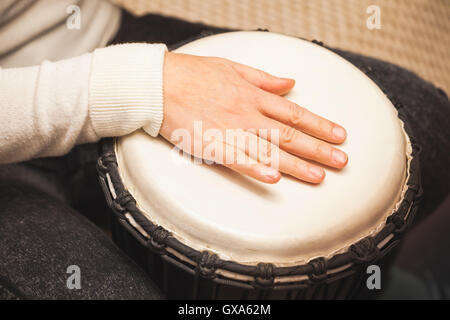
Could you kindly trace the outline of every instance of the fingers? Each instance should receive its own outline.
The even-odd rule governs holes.
[[[251,158],[273,168],[278,168],[283,173],[287,174],[303,181],[304,181],[316,184],[322,182],[325,177],[325,170],[319,166],[310,163],[286,152],[280,149],[275,145],[266,140],[255,135],[252,133],[244,132],[246,142],[243,149],[241,144],[236,144]]]
[[[221,151],[213,155],[207,151],[202,157],[223,165],[237,172],[254,178],[262,182],[269,183],[277,183],[281,177],[280,171],[301,180],[316,184],[321,182],[325,177],[325,173],[324,169],[318,166],[307,162],[279,149],[278,147],[268,141],[248,132],[241,131],[232,140],[225,142],[218,141],[213,144],[213,148]]]
[[[260,88],[263,90],[279,95],[283,95],[289,92],[293,88],[295,84],[295,80],[286,78],[280,78],[269,74],[263,71],[241,64],[229,61],[233,68],[246,80],[255,86]]]
[[[301,180],[312,183],[317,184],[323,181],[325,177],[325,170],[319,166],[310,163],[297,157],[290,154],[280,149],[280,171]]]
[[[328,166],[340,169],[344,167],[348,161],[348,157],[346,153],[323,141],[310,136],[296,129],[269,118],[263,117],[257,121],[260,128],[275,129],[267,138],[270,141],[278,145],[282,149],[292,154],[324,164]],[[278,142],[274,141],[277,137],[274,136],[274,132],[278,134]]]
[[[236,163],[230,164],[224,164],[224,166],[229,168],[241,174],[249,176],[259,181],[266,183],[272,184],[276,183],[280,180],[281,176],[279,171],[268,166],[266,166],[251,159],[247,163],[243,164]]]
[[[341,143],[345,141],[347,134],[343,127],[311,112],[286,99],[272,95],[267,95],[262,104],[259,108],[261,113],[269,117],[320,139],[335,143]]]
[[[223,145],[225,152],[227,156],[234,155],[234,161],[231,162],[227,161],[222,162],[221,164],[241,174],[249,176],[253,178],[262,182],[272,184],[277,182],[280,180],[281,176],[280,172],[276,169],[255,160],[248,156],[245,152],[240,149],[228,144],[224,143]]]

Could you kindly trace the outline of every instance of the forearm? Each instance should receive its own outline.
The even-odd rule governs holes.
[[[2,111],[0,115],[0,163],[16,162],[38,157],[64,155],[76,144],[96,141],[103,137],[124,135],[141,127],[154,136],[158,134],[162,119],[162,68],[165,45],[129,44],[97,50],[93,53],[74,58],[53,63],[47,61],[38,66],[12,69],[0,69],[0,106]]]

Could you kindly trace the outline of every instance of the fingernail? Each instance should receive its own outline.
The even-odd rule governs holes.
[[[339,150],[333,150],[332,154],[333,160],[337,163],[341,164],[345,164],[347,161],[347,155],[343,152]]]
[[[295,80],[291,78],[287,78],[281,77],[283,78],[279,78],[280,80],[285,81],[294,82],[295,84]]]
[[[310,173],[312,177],[317,178],[322,178],[324,174],[323,169],[314,166],[310,166],[309,169],[309,173]]]
[[[264,176],[273,179],[277,179],[279,176],[279,171],[271,167],[263,166],[260,169],[260,174]]]
[[[334,127],[332,131],[335,138],[339,140],[344,140],[346,137],[346,133],[344,129],[336,126],[337,127]]]

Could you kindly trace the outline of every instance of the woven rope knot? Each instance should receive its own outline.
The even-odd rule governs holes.
[[[219,257],[215,254],[213,254],[207,251],[203,251],[201,254],[200,260],[198,263],[197,267],[197,271],[201,276],[210,279],[215,278],[216,264],[219,259]]]
[[[166,238],[170,236],[170,233],[166,230],[160,226],[157,226],[153,231],[150,239],[147,243],[147,246],[152,250],[157,253],[163,253],[166,246],[165,242]]]
[[[408,185],[408,188],[405,194],[404,195],[403,201],[407,203],[408,206],[408,208],[415,199],[417,194],[417,191],[412,189],[416,187]]]
[[[117,160],[115,154],[112,152],[108,152],[98,158],[97,163],[97,169],[102,172],[104,172],[108,171],[108,167],[107,169],[108,164],[113,163],[117,163]]]
[[[127,206],[131,203],[135,204],[136,202],[134,198],[132,196],[128,191],[123,191],[114,199],[113,204],[115,210],[120,213],[124,213],[124,212],[128,211]]]
[[[102,157],[102,162],[106,165],[108,165],[110,163],[116,163],[117,161],[116,157],[114,152],[106,152]]]
[[[321,41],[314,39],[313,38],[312,43],[314,43],[320,46],[324,46],[324,43]]]
[[[152,237],[155,242],[159,243],[163,243],[168,236],[170,235],[169,232],[160,226],[159,226],[157,227],[156,227],[152,234]]]
[[[418,200],[422,197],[423,193],[423,189],[421,185],[420,166],[417,158],[413,158],[413,159],[410,164],[410,174],[408,182],[408,189],[413,191],[416,193],[415,196]]]
[[[274,265],[270,263],[259,263],[257,266],[257,275],[255,278],[255,282],[260,286],[269,286],[273,284],[274,280]]]
[[[361,263],[368,263],[373,261],[378,257],[380,253],[378,248],[375,243],[374,239],[371,237],[367,237],[354,244],[350,247],[350,251],[356,254],[356,260]]]
[[[416,198],[422,195],[421,192],[422,194],[422,189],[420,185],[416,183],[410,183],[412,184],[408,184],[408,189],[416,193],[415,195],[415,199]]]
[[[312,271],[309,275],[310,280],[314,281],[315,282],[321,282],[327,279],[327,264],[325,258],[322,257],[311,260],[308,264],[312,267]]]
[[[394,214],[389,217],[388,216],[387,222],[389,223],[393,223],[395,226],[397,230],[402,230],[405,224],[405,220],[403,218],[396,214]]]

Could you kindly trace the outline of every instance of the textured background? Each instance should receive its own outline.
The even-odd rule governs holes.
[[[135,14],[156,13],[217,26],[245,29],[267,28],[271,31],[313,39],[321,40],[330,46],[345,49],[390,61],[413,71],[450,93],[450,0],[113,0]],[[365,26],[369,15],[366,10],[369,5],[378,5],[381,10],[381,29],[370,30]]]

